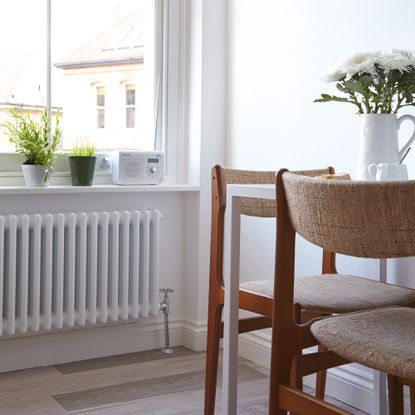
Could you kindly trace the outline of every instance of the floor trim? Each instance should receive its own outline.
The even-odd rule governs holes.
[[[0,339],[0,354],[8,357],[0,360],[0,373],[10,371],[70,362],[93,358],[155,349],[164,347],[164,325],[159,319],[148,319],[144,322],[139,322],[83,328],[74,330],[13,338]],[[184,345],[184,322],[180,320],[170,320],[170,346]],[[197,345],[197,340],[193,343]]]

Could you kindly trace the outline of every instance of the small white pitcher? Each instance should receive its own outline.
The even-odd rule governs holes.
[[[360,114],[362,122],[358,156],[357,171],[357,180],[371,180],[368,169],[369,165],[373,163],[399,163],[407,150],[411,146],[415,139],[415,117],[408,115],[404,115],[399,118],[394,114]],[[401,149],[399,148],[398,131],[403,121],[410,120],[414,126],[414,131],[411,137]]]
[[[368,168],[368,173],[371,180],[383,181],[394,180],[408,180],[408,173],[406,164],[390,163],[371,163]]]

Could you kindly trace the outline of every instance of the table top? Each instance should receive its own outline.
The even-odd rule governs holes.
[[[264,199],[275,199],[275,184],[227,184],[227,190],[228,196],[247,197],[259,198]]]

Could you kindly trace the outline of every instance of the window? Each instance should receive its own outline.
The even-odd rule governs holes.
[[[135,128],[135,94],[136,90],[135,89],[135,85],[126,85],[126,89],[125,87],[126,92],[125,97],[126,95],[126,128]]]
[[[43,105],[50,106],[53,114],[60,116],[63,133],[62,148],[68,151],[77,140],[87,137],[101,151],[121,148],[154,149],[155,142],[161,142],[163,133],[162,120],[155,121],[155,102],[162,108],[163,94],[156,98],[158,80],[163,74],[164,0],[47,0],[39,4],[30,0],[13,0],[4,5],[3,13],[9,17],[0,26],[0,36],[9,41],[0,46],[3,61],[8,63],[0,66],[0,123],[7,119],[7,110],[15,104],[22,104],[25,111],[38,111]],[[0,151],[14,151],[4,134],[0,129]],[[50,30],[50,36],[47,40],[45,26]],[[16,31],[17,23],[25,29]],[[50,23],[47,18],[49,10]]]
[[[105,87],[101,86],[100,86],[96,88],[96,104],[97,110],[96,127],[99,128],[105,128]]]
[[[2,2],[2,17],[0,27],[0,36],[2,40],[0,44],[1,59],[0,72],[0,124],[10,119],[7,111],[14,105],[23,104],[23,110],[29,112],[32,116],[40,115],[39,109],[45,103],[46,97],[46,31],[37,29],[46,26],[46,2],[36,2],[24,0],[7,1],[7,6]],[[0,127],[0,151],[13,152],[14,148],[9,142],[2,129]],[[32,19],[33,15],[38,15],[40,19]],[[24,30],[16,30],[17,27],[24,28]]]
[[[175,182],[186,164],[187,144],[187,75],[189,39],[190,1],[143,0],[45,0],[40,2],[31,0],[9,0],[2,5],[2,15],[7,16],[0,26],[0,37],[7,40],[0,45],[1,58],[3,63],[0,67],[0,124],[6,120],[8,109],[15,104],[24,104],[24,109],[38,115],[42,106],[49,106],[53,115],[60,117],[63,130],[63,150],[70,150],[75,140],[86,137],[92,139],[98,150],[108,150],[120,148],[135,148],[165,150],[166,156],[167,182]],[[0,127],[0,171],[5,172],[20,172],[20,158],[14,155],[14,150]],[[126,85],[135,85],[134,127],[127,127]],[[97,85],[105,88],[104,128],[97,128]],[[57,171],[68,165],[60,159]],[[5,174],[3,184],[8,184]]]

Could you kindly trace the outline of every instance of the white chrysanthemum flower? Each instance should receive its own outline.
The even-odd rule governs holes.
[[[402,72],[407,71],[413,66],[415,62],[412,53],[408,51],[402,50],[393,49],[391,53],[386,54],[386,53],[382,55],[377,63],[385,69],[385,72],[388,72],[392,70],[398,70]]]
[[[323,79],[328,82],[339,82],[340,90],[345,93],[346,98],[339,99],[339,97],[324,94],[314,102],[338,101],[351,103],[357,106],[360,113],[397,113],[402,107],[414,105],[415,93],[412,93],[415,82],[411,76],[415,72],[415,51],[394,49],[389,53],[376,52],[356,53],[348,58],[344,63],[335,67]],[[378,91],[383,92],[378,95]]]
[[[337,82],[341,79],[345,77],[348,74],[344,72],[339,68],[337,67],[331,70],[326,74],[324,75],[322,80],[325,82],[329,83],[333,82]]]
[[[375,74],[376,72],[375,63],[377,63],[381,55],[381,52],[367,52],[363,53],[359,52],[351,56],[342,66],[342,70],[350,76],[360,73],[364,73]]]
[[[376,70],[375,65],[380,58],[381,54],[380,52],[369,52],[363,53],[359,52],[354,54],[343,63],[335,67],[324,76],[323,80],[327,82],[336,82],[345,77],[346,76],[350,77],[356,74],[360,73],[364,73],[375,74]]]

